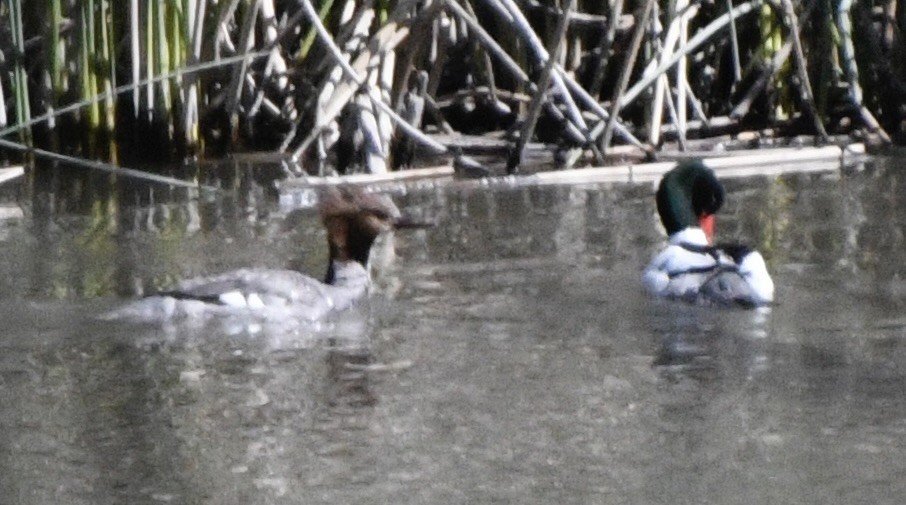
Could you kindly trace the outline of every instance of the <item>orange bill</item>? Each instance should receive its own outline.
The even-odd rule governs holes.
[[[713,237],[715,229],[716,223],[716,219],[714,214],[705,214],[699,217],[699,226],[704,232],[708,240],[709,244],[713,244]]]

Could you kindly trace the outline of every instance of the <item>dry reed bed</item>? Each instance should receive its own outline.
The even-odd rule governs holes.
[[[515,173],[523,163],[526,146],[537,140],[551,146],[557,165],[603,164],[614,151],[627,146],[654,158],[665,144],[685,151],[693,139],[752,131],[781,136],[805,133],[824,143],[833,134],[871,135],[888,142],[885,128],[902,135],[905,63],[892,56],[906,49],[898,27],[906,28],[906,8],[893,1],[872,7],[841,0],[826,4],[812,0],[770,0],[594,2],[583,0],[321,0],[218,0],[49,0],[45,2],[8,1],[0,5],[0,48],[6,56],[0,78],[0,148],[62,159],[105,159],[115,165],[260,149],[283,153],[308,173],[381,173],[419,163],[413,153],[449,156],[466,168],[472,162],[455,143],[440,140],[461,133],[503,132],[505,171]]]

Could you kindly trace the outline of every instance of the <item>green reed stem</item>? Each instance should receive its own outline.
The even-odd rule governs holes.
[[[199,132],[199,114],[198,110],[199,96],[196,74],[190,72],[183,77],[183,133],[187,147],[193,147],[197,145],[200,137]],[[187,61],[186,66],[190,67],[200,62],[206,7],[206,0],[186,0],[187,4],[185,8],[186,31],[188,38]]]
[[[297,53],[297,59],[304,60],[308,54],[317,36],[317,31],[314,27],[310,27]],[[334,0],[324,0],[318,12],[318,17],[325,26],[327,23],[326,18],[327,18],[334,3]]]
[[[137,84],[141,80],[140,61],[140,9],[138,0],[130,0],[129,12],[130,26],[130,55],[132,84],[136,85],[132,88],[133,112],[134,116],[138,118],[140,103],[140,88]]]
[[[11,31],[16,52],[14,70],[13,83],[16,105],[16,119],[18,124],[23,124],[30,119],[29,95],[27,74],[24,64],[25,47],[21,0],[9,0]],[[19,136],[25,144],[31,145],[31,129],[22,129]]]
[[[145,75],[149,77],[155,76],[154,65],[154,58],[155,54],[154,47],[154,12],[155,0],[149,0],[146,2],[145,37]],[[153,120],[156,111],[155,100],[155,90],[153,85],[150,81],[146,88],[146,98],[147,118],[149,121]]]
[[[82,57],[82,78],[83,86],[81,95],[83,99],[100,94],[97,82],[97,68],[96,55],[100,49],[95,36],[95,0],[87,0],[83,5],[83,21],[81,25],[83,39],[81,43]],[[94,139],[100,125],[100,106],[98,102],[94,102],[88,109],[88,130],[90,138]]]
[[[184,67],[188,58],[188,47],[187,40],[190,29],[187,24],[186,14],[188,7],[186,0],[171,0],[168,4],[166,16],[169,50],[169,70],[176,70]],[[175,79],[167,81],[166,85],[170,90],[171,102],[169,103],[170,111],[169,122],[174,133],[180,133],[185,126],[182,120],[185,103],[185,96],[183,88],[183,76],[178,73]],[[180,142],[184,141],[180,138]]]
[[[65,47],[62,41],[60,30],[63,22],[62,15],[61,0],[51,0],[51,23],[50,30],[51,44],[50,57],[51,81],[53,101],[52,105],[56,106],[59,102],[60,97],[65,93],[66,80],[65,71]]]
[[[104,100],[104,127],[108,133],[114,131],[116,125],[114,96],[111,92],[115,86],[116,81],[113,57],[115,53],[115,42],[112,5],[109,0],[100,0],[100,7],[98,13],[100,37],[101,41],[100,50],[100,58],[98,72],[106,98]]]
[[[167,39],[167,24],[165,21],[165,6],[164,2],[155,2],[154,19],[154,32],[156,36],[154,47],[157,54],[154,76],[170,72],[170,58],[169,43]],[[172,105],[170,87],[170,81],[162,81],[160,84],[160,99],[158,103],[160,108],[160,113],[164,116],[160,119],[169,119]]]
[[[62,115],[84,108],[93,102],[103,101],[109,97],[137,90],[150,84],[174,78],[177,74],[197,73],[216,68],[230,66],[247,59],[256,59],[265,57],[270,54],[270,50],[267,49],[198,64],[147,79],[143,79],[116,87],[109,93],[104,93],[59,108],[47,113],[37,116],[26,121],[0,130],[0,138]]]

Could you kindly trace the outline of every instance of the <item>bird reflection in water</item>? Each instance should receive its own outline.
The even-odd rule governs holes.
[[[354,409],[374,406],[377,402],[377,398],[372,391],[369,382],[368,367],[374,363],[374,357],[370,348],[366,346],[356,346],[344,345],[332,339],[326,356],[327,374],[326,401],[330,407],[346,407]]]
[[[660,370],[667,376],[686,376],[697,379],[713,379],[717,372],[715,349],[706,339],[691,339],[681,333],[663,336],[652,365]]]

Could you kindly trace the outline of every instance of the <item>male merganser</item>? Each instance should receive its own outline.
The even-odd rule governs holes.
[[[699,160],[681,163],[663,176],[656,194],[657,209],[662,223],[669,237],[667,247],[653,258],[644,271],[643,282],[649,291],[658,296],[722,305],[763,306],[773,302],[774,285],[761,254],[749,247],[737,244],[712,244],[715,214],[723,204],[724,189],[712,171]]]
[[[351,186],[328,189],[320,206],[321,220],[326,228],[329,248],[329,264],[324,282],[292,270],[253,268],[242,269],[210,277],[202,277],[182,281],[172,289],[156,293],[107,315],[107,319],[121,319],[160,322],[176,319],[231,315],[315,321],[330,313],[347,309],[367,293],[371,283],[367,265],[371,247],[378,235],[396,228],[426,226],[401,217],[399,210],[387,196],[364,192]]]

